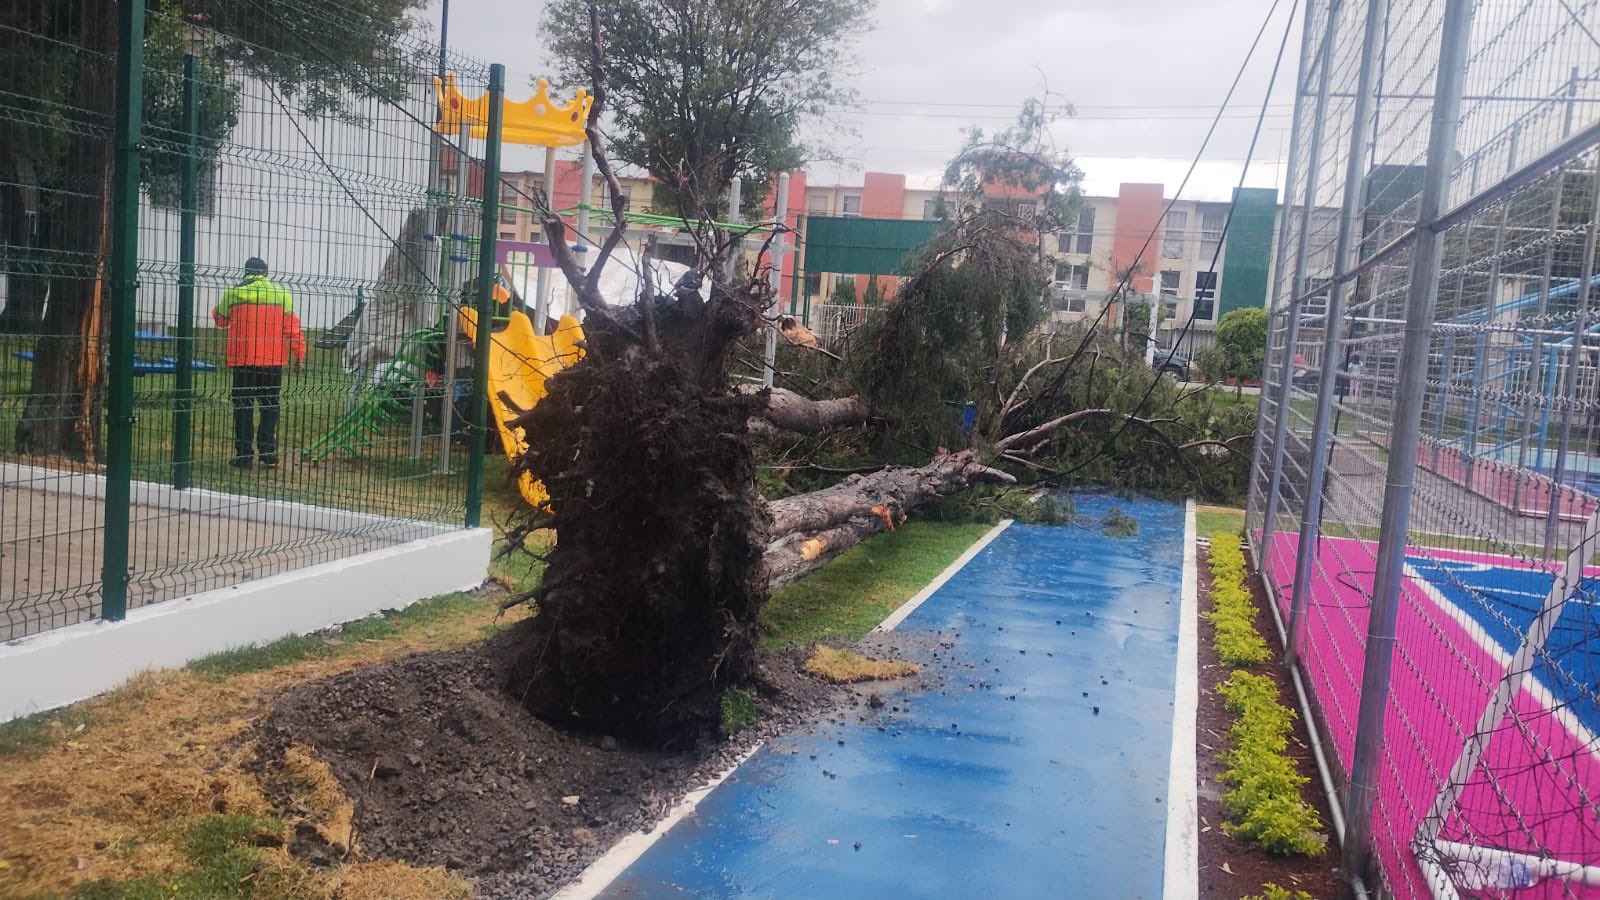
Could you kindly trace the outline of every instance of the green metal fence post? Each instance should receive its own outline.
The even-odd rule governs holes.
[[[480,526],[484,481],[485,455],[488,431],[488,367],[494,305],[494,288],[496,269],[495,243],[498,230],[500,182],[500,159],[505,67],[499,63],[490,67],[488,113],[484,167],[481,232],[478,250],[476,313],[476,338],[471,405],[471,439],[468,465],[465,525],[474,528]]]
[[[138,288],[138,235],[141,162],[145,3],[122,2],[118,4],[118,44],[116,70],[116,108],[113,139],[114,157],[111,189],[109,282],[110,286],[106,477],[104,516],[101,617],[108,620],[124,619],[127,608],[132,455],[135,308]]]
[[[192,53],[184,57],[182,124],[184,147],[180,175],[180,243],[179,252],[176,392],[173,421],[173,484],[176,489],[186,489],[191,485],[194,333],[195,271],[198,192],[198,140],[197,59]]]

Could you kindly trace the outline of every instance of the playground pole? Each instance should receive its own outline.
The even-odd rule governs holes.
[[[1338,352],[1342,337],[1348,281],[1340,277],[1334,278],[1325,311],[1323,353],[1311,442],[1310,467],[1305,491],[1291,598],[1289,624],[1286,645],[1286,665],[1293,665],[1298,652],[1319,535],[1329,458],[1336,438],[1329,428],[1339,367]],[[1356,232],[1362,220],[1362,204],[1369,140],[1374,127],[1373,115],[1378,63],[1376,49],[1382,45],[1383,29],[1387,14],[1387,0],[1368,0],[1345,174],[1342,212],[1335,245],[1335,271],[1341,277],[1356,264],[1359,250]]]
[[[1390,678],[1396,643],[1396,625],[1400,594],[1405,578],[1405,555],[1422,419],[1422,403],[1427,390],[1428,360],[1437,297],[1444,234],[1435,228],[1448,195],[1472,25],[1472,0],[1446,0],[1427,154],[1408,288],[1407,309],[1390,446],[1356,731],[1346,799],[1346,833],[1342,848],[1342,871],[1347,879],[1357,879],[1370,870],[1373,809],[1382,780],[1385,717],[1390,697]]]
[[[786,171],[779,174],[775,204],[775,223],[778,230],[771,244],[770,250],[771,266],[769,276],[772,296],[768,311],[769,320],[766,334],[763,373],[763,385],[770,388],[773,384],[777,333],[776,320],[780,313],[780,295],[782,280],[782,269],[786,236],[783,229],[787,219],[787,204],[790,179],[790,174]]]
[[[581,181],[579,191],[579,207],[576,218],[577,238],[577,245],[576,249],[579,254],[580,267],[587,273],[588,267],[589,233],[591,217],[590,208],[592,204],[593,184],[595,169],[592,148],[586,141],[582,146],[581,171]]]
[[[790,315],[795,316],[799,314],[799,298],[803,277],[802,262],[799,253],[798,239],[796,241],[794,252],[794,263],[790,286]],[[798,238],[798,229],[803,216],[797,215],[796,230],[793,235]]]
[[[1598,219],[1591,214],[1586,235],[1578,305],[1573,328],[1572,347],[1570,352],[1561,396],[1573,401],[1577,399],[1578,375],[1583,359],[1586,333],[1588,329],[1589,303],[1595,263]],[[1567,464],[1573,423],[1573,403],[1563,404],[1561,427],[1557,443],[1550,507],[1545,525],[1543,548],[1543,557],[1550,560],[1553,556],[1560,519],[1563,480]],[[1590,210],[1600,209],[1595,203],[1600,203],[1600,177],[1596,177]]]
[[[550,285],[550,270],[546,267],[540,267],[536,275],[535,304],[535,319],[533,323],[535,334],[544,335],[549,317]],[[543,184],[545,198],[547,203],[552,203],[554,187],[554,175],[556,156],[556,149],[552,146],[545,148]],[[551,235],[545,232],[544,239],[548,246],[551,241]]]
[[[138,281],[138,236],[140,183],[142,164],[142,114],[145,12],[144,3],[119,3],[118,8],[119,41],[116,65],[116,102],[111,200],[109,279],[109,359],[107,389],[107,442],[103,549],[101,618],[112,622],[126,617],[129,580],[129,554],[133,424],[134,336]]]
[[[443,273],[441,284],[445,314],[444,393],[441,402],[441,430],[438,473],[448,475],[451,471],[451,451],[453,432],[455,385],[458,370],[457,347],[460,330],[459,316],[455,310],[455,286],[454,265],[451,252],[441,239],[442,254],[441,269]],[[463,233],[465,225],[462,214],[462,197],[468,174],[467,155],[470,139],[470,124],[463,120],[460,126],[456,155],[456,175],[449,222],[449,236]]]
[[[187,489],[191,483],[195,277],[196,265],[198,178],[198,109],[196,85],[196,56],[185,54],[183,68],[181,129],[185,143],[180,170],[180,237],[178,283],[177,361],[173,423],[173,485],[177,490]]]
[[[485,455],[488,430],[488,406],[487,397],[496,265],[495,246],[499,216],[500,160],[505,72],[503,64],[492,64],[490,70],[487,124],[477,280],[475,357],[471,401],[471,437],[468,463],[465,526],[473,529],[480,526],[484,481]]]
[[[1329,8],[1327,30],[1320,48],[1319,65],[1319,86],[1312,119],[1312,137],[1307,149],[1308,159],[1307,175],[1300,214],[1300,232],[1296,247],[1287,316],[1285,341],[1274,430],[1272,459],[1263,522],[1262,553],[1270,560],[1281,497],[1282,470],[1292,393],[1293,360],[1298,337],[1306,263],[1309,256],[1309,236],[1322,151],[1331,66],[1332,40],[1341,4],[1338,0],[1333,0]],[[1296,83],[1296,117],[1292,125],[1295,131],[1290,144],[1298,135],[1299,95],[1304,90],[1309,69],[1313,19],[1308,6],[1303,30],[1301,63]],[[1294,176],[1296,146],[1292,146],[1288,175]],[[1293,190],[1294,180],[1286,181],[1286,190]]]

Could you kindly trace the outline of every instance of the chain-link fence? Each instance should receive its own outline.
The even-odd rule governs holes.
[[[103,0],[3,0],[0,4],[0,474],[0,641],[64,625],[424,537],[476,513],[468,477],[469,442],[481,446],[482,431],[466,428],[474,352],[457,345],[454,309],[475,290],[487,138],[437,134],[436,74],[446,68],[469,97],[485,91],[490,67],[454,54],[447,59],[400,18],[369,17],[324,0],[290,4],[248,1],[151,7]]]
[[[1600,3],[1563,0],[1470,3],[1466,0],[1317,0],[1307,9],[1285,211],[1280,221],[1270,337],[1247,527],[1319,739],[1317,750],[1344,839],[1344,872],[1366,889],[1400,897],[1600,896],[1600,623],[1594,579],[1600,468],[1600,344],[1595,250],[1600,158]]]

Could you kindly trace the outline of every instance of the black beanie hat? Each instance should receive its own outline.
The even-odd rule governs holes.
[[[266,275],[268,272],[267,264],[259,257],[251,257],[245,262],[244,269],[245,274],[250,275]]]

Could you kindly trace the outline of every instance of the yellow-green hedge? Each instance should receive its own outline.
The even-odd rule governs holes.
[[[1307,781],[1286,753],[1288,737],[1293,728],[1294,712],[1280,702],[1277,685],[1270,677],[1243,671],[1270,659],[1269,646],[1255,627],[1256,607],[1245,583],[1247,571],[1239,537],[1220,533],[1211,538],[1210,565],[1213,576],[1213,611],[1207,615],[1214,626],[1214,643],[1222,662],[1235,670],[1218,689],[1226,709],[1236,717],[1228,733],[1229,747],[1220,757],[1227,767],[1220,780],[1231,789],[1222,798],[1228,817],[1223,830],[1276,854],[1318,855],[1324,850],[1327,841],[1317,810],[1301,800],[1301,790]]]
[[[1268,645],[1256,629],[1254,623],[1256,611],[1251,595],[1245,585],[1246,569],[1240,540],[1237,536],[1226,534],[1213,535],[1210,551],[1210,567],[1213,577],[1213,610],[1205,615],[1215,628],[1214,644],[1223,663],[1233,668],[1246,668],[1258,665],[1271,657]]]

